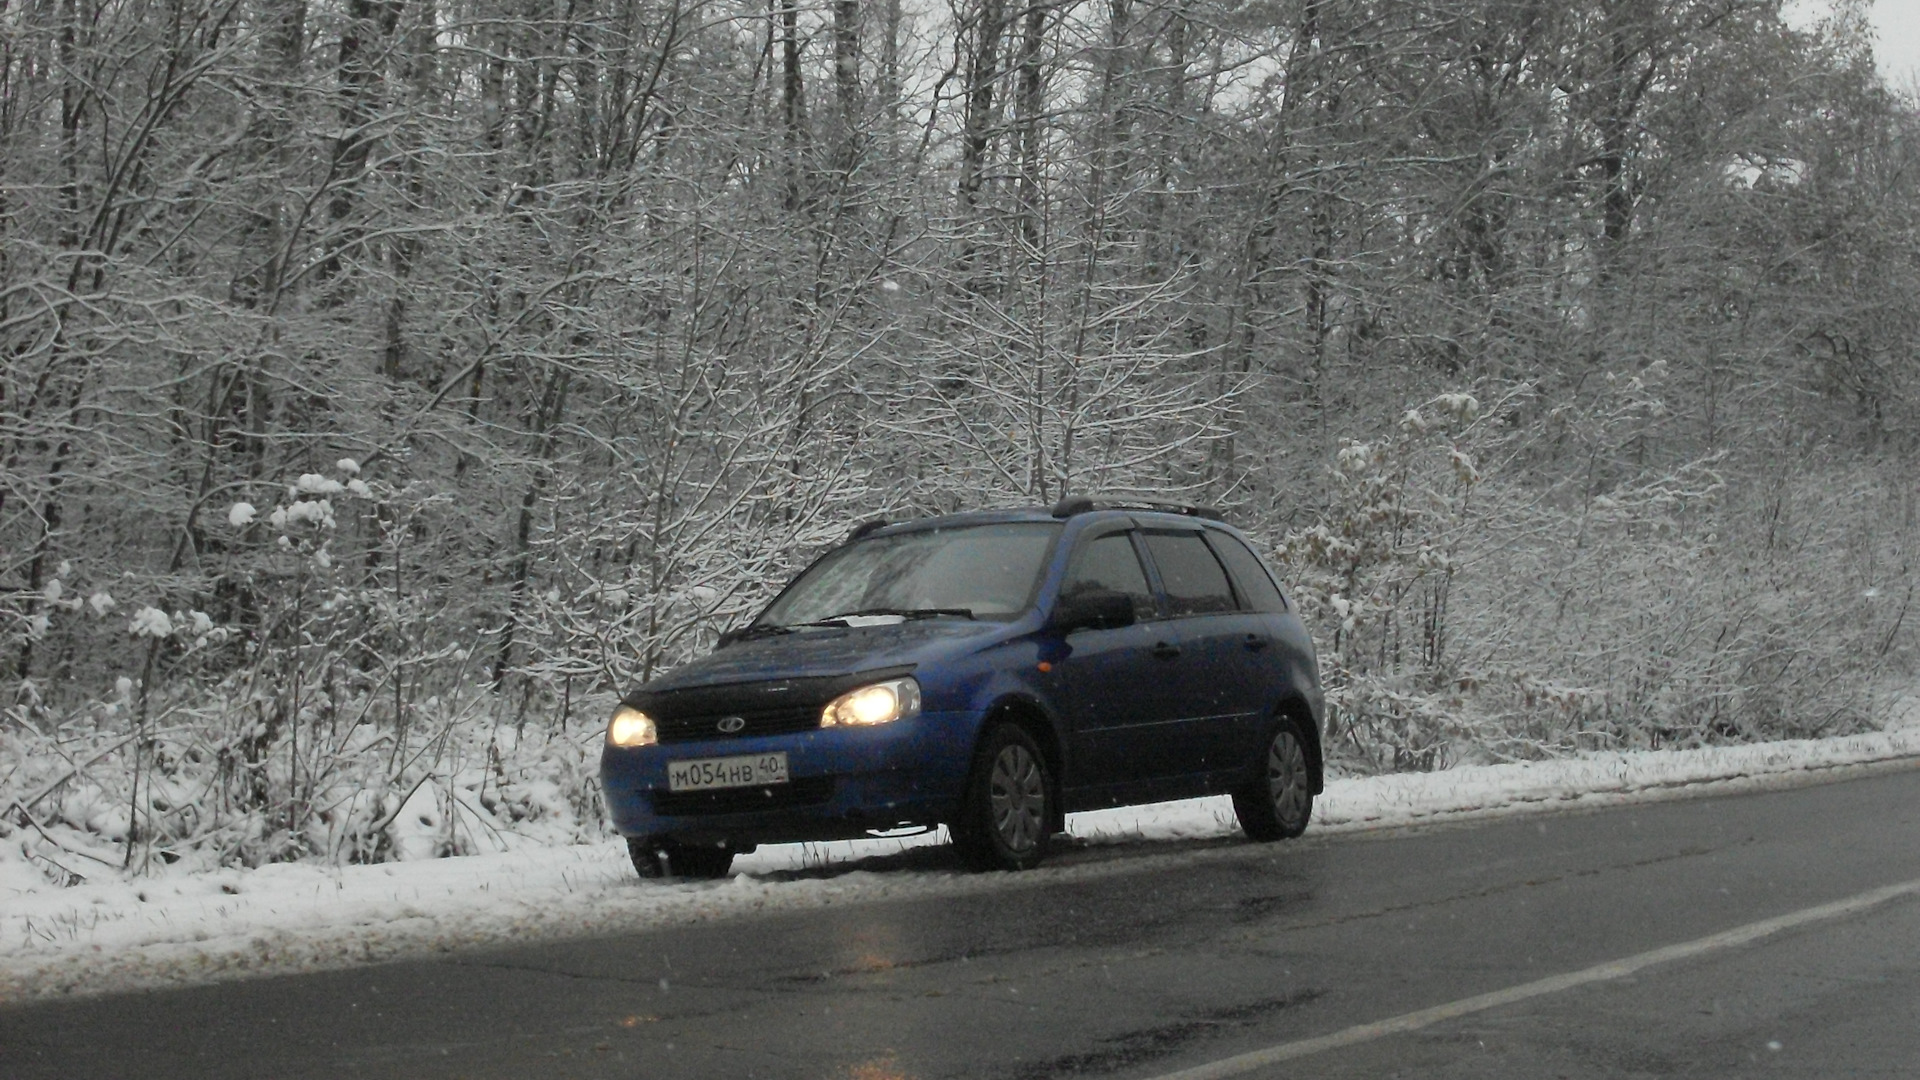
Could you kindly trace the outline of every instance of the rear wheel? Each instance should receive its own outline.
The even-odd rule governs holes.
[[[988,731],[975,760],[958,821],[952,830],[956,847],[969,865],[979,870],[1026,870],[1037,866],[1044,859],[1050,836],[1052,786],[1043,754],[1031,736],[1014,724],[1002,724]]]
[[[1305,750],[1292,723],[1283,722],[1274,732],[1264,748],[1257,778],[1233,793],[1232,798],[1237,818],[1247,836],[1252,840],[1266,842],[1297,837],[1305,831],[1311,817],[1313,794]]]

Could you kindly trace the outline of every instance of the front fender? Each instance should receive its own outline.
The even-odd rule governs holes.
[[[935,680],[922,679],[928,707],[973,717],[973,729],[968,733],[975,746],[988,719],[1011,710],[1021,716],[1052,757],[1056,783],[1071,768],[1069,743],[1063,718],[1056,705],[1056,676],[1041,668],[1041,646],[1032,637],[1009,640],[947,669]]]

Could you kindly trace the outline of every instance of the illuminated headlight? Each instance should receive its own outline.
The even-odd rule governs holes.
[[[607,741],[612,746],[628,748],[652,745],[658,742],[657,728],[653,720],[642,711],[623,704],[616,711],[610,721],[607,730]]]
[[[916,680],[908,677],[879,682],[853,690],[837,698],[824,707],[821,719],[821,727],[878,725],[918,715],[920,708],[920,690]]]

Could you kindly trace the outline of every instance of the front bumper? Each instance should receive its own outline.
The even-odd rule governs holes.
[[[613,825],[623,835],[748,849],[756,843],[850,838],[903,825],[930,825],[950,818],[961,796],[980,718],[957,713],[923,713],[908,720],[867,728],[823,729],[751,738],[715,739],[626,749],[605,747],[601,764],[602,787]],[[781,751],[787,753],[789,783],[759,788],[735,788],[696,793],[672,793],[668,791],[667,766],[674,760],[752,755]]]

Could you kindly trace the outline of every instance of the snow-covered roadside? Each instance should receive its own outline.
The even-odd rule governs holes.
[[[723,882],[663,883],[636,879],[618,842],[512,851],[502,854],[338,868],[296,864],[57,888],[23,862],[0,860],[0,1002],[345,966],[483,944],[614,931],[872,899],[985,891],[1059,877],[1126,872],[1131,860],[1063,860],[1032,875],[967,875],[909,851],[941,841],[937,835],[828,844],[770,846],[737,860],[734,876]],[[1853,737],[1689,750],[1594,754],[1578,758],[1333,781],[1315,808],[1315,832],[1337,832],[1798,784],[1824,771],[1920,758],[1920,724],[1911,716],[1896,729]],[[1223,837],[1236,831],[1227,799],[1215,798],[1073,815],[1069,830],[1086,845]],[[804,871],[887,856],[894,859],[832,874]]]

